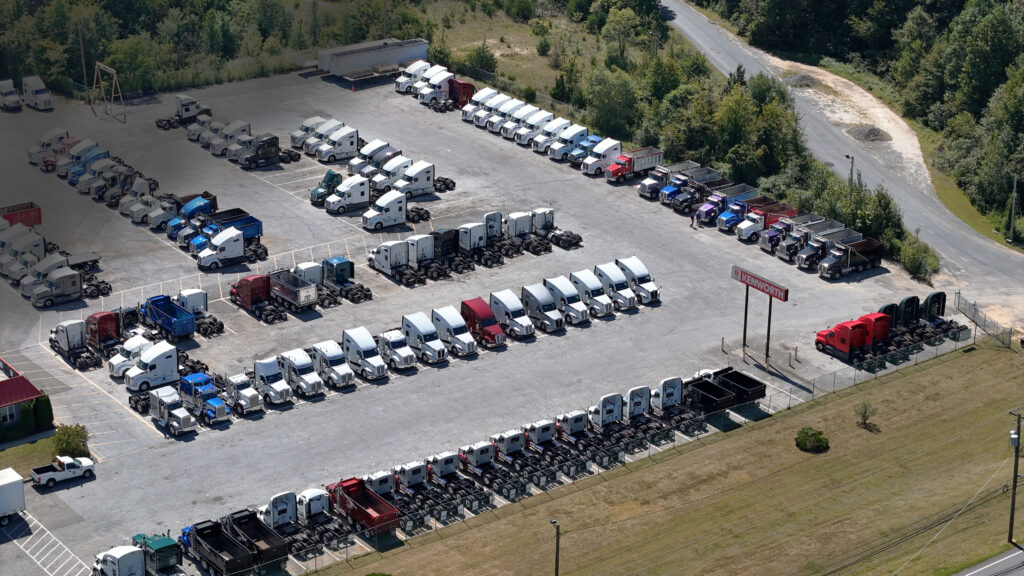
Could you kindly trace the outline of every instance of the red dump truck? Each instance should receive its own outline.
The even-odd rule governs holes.
[[[20,223],[28,227],[33,227],[41,224],[41,209],[35,202],[27,202],[0,208],[0,216],[11,225]]]
[[[624,153],[616,158],[614,162],[605,173],[606,180],[620,183],[627,179],[631,179],[639,175],[645,175],[651,170],[662,163],[664,154],[662,150],[655,147],[645,147]]]
[[[330,501],[336,512],[344,515],[373,535],[394,531],[397,527],[398,515],[398,510],[367,487],[361,478],[350,478],[327,486]]]

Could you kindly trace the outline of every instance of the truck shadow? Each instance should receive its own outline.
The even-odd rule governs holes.
[[[181,340],[174,343],[176,347],[180,350],[189,351],[195,350],[200,348],[200,344],[192,338]]]
[[[391,368],[389,365],[388,370],[396,375],[403,376],[403,377],[412,376],[418,374],[420,369],[418,365],[415,364],[411,366],[406,368],[397,369]]]
[[[845,283],[858,283],[890,272],[886,266],[882,265],[878,267],[858,273],[854,272],[836,279],[822,279],[830,283],[838,284]]]
[[[283,163],[278,163],[265,166],[252,168],[251,169],[239,168],[246,172],[257,174],[262,173],[270,173],[283,172],[287,169]]]
[[[291,315],[295,318],[303,322],[308,322],[322,318],[323,318],[323,314],[316,309],[312,309],[304,312],[291,312]]]
[[[770,417],[771,414],[763,410],[759,404],[747,404],[728,409],[747,420],[754,421],[759,421]]]
[[[394,79],[398,74],[394,76],[383,76],[361,80],[354,82],[326,73],[320,76],[321,81],[335,85],[346,90],[353,90],[357,91],[362,89],[394,84]]]
[[[313,396],[306,396],[300,397],[304,402],[312,404],[318,404],[324,402],[328,396],[324,393],[320,394]]]
[[[51,489],[42,484],[32,484],[32,486],[38,493],[43,494],[57,493],[60,492],[73,489],[95,481],[96,477],[94,475],[91,479],[87,479],[80,477],[67,480],[58,483]]]
[[[192,443],[198,436],[198,434],[194,433],[183,434],[175,436],[167,429],[154,423],[155,428],[162,433],[165,439],[170,439],[182,443]]]
[[[88,299],[83,296],[83,298],[62,304],[49,307],[48,309],[41,306],[36,306],[36,309],[40,311],[55,312],[61,312],[74,311],[88,308],[88,302],[99,299]]]

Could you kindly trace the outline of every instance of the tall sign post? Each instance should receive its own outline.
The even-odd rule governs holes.
[[[768,312],[768,320],[765,349],[765,360],[766,366],[770,355],[769,351],[773,300],[777,299],[783,302],[788,301],[789,289],[735,265],[732,268],[732,278],[746,286],[745,297],[743,332],[743,340],[742,344],[744,351],[747,346],[746,342],[749,304],[749,293],[750,287],[769,295]]]

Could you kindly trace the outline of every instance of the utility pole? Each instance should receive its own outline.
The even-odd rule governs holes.
[[[1018,467],[1020,455],[1020,449],[1021,413],[1010,411],[1009,413],[1016,417],[1016,430],[1011,430],[1010,435],[1010,443],[1014,450],[1014,466],[1012,484],[1011,501],[1008,536],[1008,542],[1013,543],[1014,522],[1016,494],[1018,481]]]
[[[1015,172],[1014,177],[1014,182],[1011,200],[1010,214],[1008,234],[1006,242],[1012,244],[1015,238],[1015,211],[1017,203],[1017,188],[1018,176]]]
[[[556,519],[552,518],[550,522],[555,528],[556,535],[555,538],[555,561],[554,576],[558,576],[559,572],[559,564],[560,542],[560,527]]]
[[[849,154],[845,154],[845,157],[850,160],[849,187],[850,197],[851,205],[853,200],[853,191],[854,161],[854,156]]]

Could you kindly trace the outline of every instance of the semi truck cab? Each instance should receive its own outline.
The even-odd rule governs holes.
[[[304,350],[297,348],[280,354],[277,359],[279,367],[284,375],[287,383],[297,395],[304,397],[315,396],[324,392],[324,382],[314,369],[313,361]]]
[[[377,347],[369,331],[361,326],[357,328],[343,331],[342,347],[346,358],[352,370],[367,380],[383,378],[387,375],[387,369],[379,354]]]
[[[452,305],[441,308],[432,310],[431,319],[436,330],[441,340],[447,347],[451,354],[457,356],[467,356],[477,353],[477,343],[470,334],[466,322]]]
[[[517,338],[525,338],[531,336],[534,332],[535,328],[533,323],[527,315],[522,303],[510,289],[490,293],[490,307],[497,321],[508,333]]]
[[[419,357],[421,361],[432,364],[441,362],[447,359],[447,351],[439,338],[436,330],[429,317],[424,312],[417,312],[412,314],[404,315],[402,319],[402,333],[408,341],[410,347]]]
[[[578,291],[566,276],[558,276],[551,278],[544,279],[543,284],[550,292],[555,301],[556,307],[562,314],[567,323],[575,325],[586,323],[590,320],[590,312],[586,305],[582,302]]]
[[[611,314],[614,308],[611,298],[607,295],[600,281],[592,271],[584,269],[570,274],[569,280],[576,289],[583,303],[589,307],[590,316],[599,317]]]
[[[407,340],[400,330],[395,329],[384,332],[375,337],[378,349],[381,355],[392,370],[407,369],[413,366],[416,361],[416,356],[408,345]]]
[[[309,351],[317,372],[326,383],[335,388],[340,388],[354,385],[354,373],[347,363],[341,347],[335,340],[327,340],[313,345]]]
[[[598,280],[601,284],[606,294],[610,294],[616,310],[623,310],[635,308],[637,305],[637,297],[633,291],[629,286],[626,276],[613,262],[609,262],[595,266],[594,273]]]

